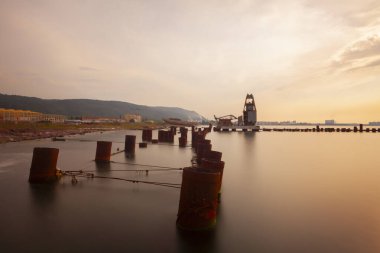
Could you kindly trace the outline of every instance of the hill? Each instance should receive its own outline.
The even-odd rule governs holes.
[[[41,98],[1,94],[0,92],[0,108],[28,110],[49,114],[56,114],[70,116],[108,117],[118,117],[124,114],[140,114],[144,119],[157,120],[161,120],[164,118],[178,118],[184,120],[192,120],[201,121],[205,119],[196,112],[176,107],[167,107],[138,105],[132,103],[117,101],[109,101],[86,99],[41,99]]]

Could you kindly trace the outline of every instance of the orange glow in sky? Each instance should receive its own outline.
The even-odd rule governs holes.
[[[296,1],[280,0],[256,1],[252,0],[184,1],[165,0],[87,1],[37,1],[1,0],[0,8],[0,93],[51,98],[85,98],[126,101],[138,104],[172,106],[194,110],[210,119],[214,115],[241,114],[245,95],[252,92],[255,96],[259,120],[291,120],[315,122],[331,119],[341,122],[357,122],[380,121],[380,6],[378,1],[362,0],[331,1],[323,0],[300,0]]]

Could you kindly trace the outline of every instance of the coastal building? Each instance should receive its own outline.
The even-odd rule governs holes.
[[[335,120],[325,120],[325,125],[335,125]]]
[[[115,117],[95,117],[87,116],[84,116],[80,117],[80,122],[83,123],[89,123],[87,124],[94,123],[109,123],[122,122],[124,121],[120,119]]]
[[[142,116],[137,114],[125,114],[122,116],[122,120],[123,119],[127,122],[134,123],[138,122],[142,122]]]
[[[43,121],[55,123],[63,123],[66,117],[62,115],[45,114],[37,112],[27,110],[23,110],[9,109],[0,108],[0,121],[21,122],[34,122]]]

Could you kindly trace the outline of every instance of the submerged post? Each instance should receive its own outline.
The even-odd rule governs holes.
[[[182,147],[186,147],[187,143],[187,139],[182,136],[178,138],[179,140],[179,146]]]
[[[150,129],[143,129],[142,132],[142,141],[152,141],[152,130]]]
[[[135,149],[136,137],[135,135],[126,135],[125,138],[125,147],[124,151],[128,153],[135,153]]]
[[[95,160],[97,162],[108,162],[110,161],[112,145],[112,142],[104,141],[97,141],[96,155]]]
[[[55,181],[58,179],[57,174],[57,168],[56,168],[59,151],[59,149],[55,148],[36,147],[33,151],[33,156],[30,170],[29,181],[31,183],[50,183]]]
[[[139,144],[139,148],[147,148],[147,143],[145,142],[140,142]]]

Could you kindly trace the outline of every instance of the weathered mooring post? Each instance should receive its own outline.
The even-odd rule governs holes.
[[[147,143],[145,142],[140,142],[139,144],[139,148],[147,148]]]
[[[173,136],[176,135],[177,128],[175,126],[171,126],[170,128],[170,132],[171,132]]]
[[[196,151],[197,153],[197,162],[200,163],[202,158],[204,157],[205,153],[210,152],[212,147],[211,142],[210,140],[205,139],[203,140],[198,142]]]
[[[57,168],[56,168],[59,151],[60,150],[56,148],[36,147],[33,151],[33,156],[30,170],[29,179],[29,183],[50,183],[55,181],[58,179],[57,172]]]
[[[220,200],[221,190],[222,181],[224,168],[225,164],[224,161],[219,160],[214,160],[203,158],[199,167],[206,171],[216,173],[220,173],[220,181],[218,187],[218,200]]]
[[[221,161],[222,155],[222,153],[217,151],[213,151],[212,150],[204,152],[204,154],[203,158],[208,160],[215,161],[219,161],[217,162]]]
[[[181,127],[180,130],[181,136],[179,138],[179,146],[182,147],[186,147],[187,143],[187,135],[188,129],[184,127]]]
[[[148,141],[146,142],[150,141],[148,142],[152,141],[152,129],[143,129],[142,132],[142,141]]]
[[[126,135],[125,138],[125,147],[124,151],[127,153],[135,154],[133,153],[135,153],[136,137],[135,135]]]
[[[174,135],[172,131],[159,130],[158,133],[158,141],[161,142],[173,143],[174,141]]]
[[[179,142],[179,146],[182,147],[186,147],[187,143],[187,140],[181,136],[181,137],[178,138]]]
[[[97,141],[97,145],[96,152],[95,161],[98,162],[108,162],[110,161],[112,145],[112,142],[106,141]]]
[[[208,172],[202,169],[188,167],[190,168],[184,168],[183,172],[179,206],[176,224],[178,228],[186,230],[206,230],[212,228],[216,223],[217,199],[220,182],[220,173]]]

